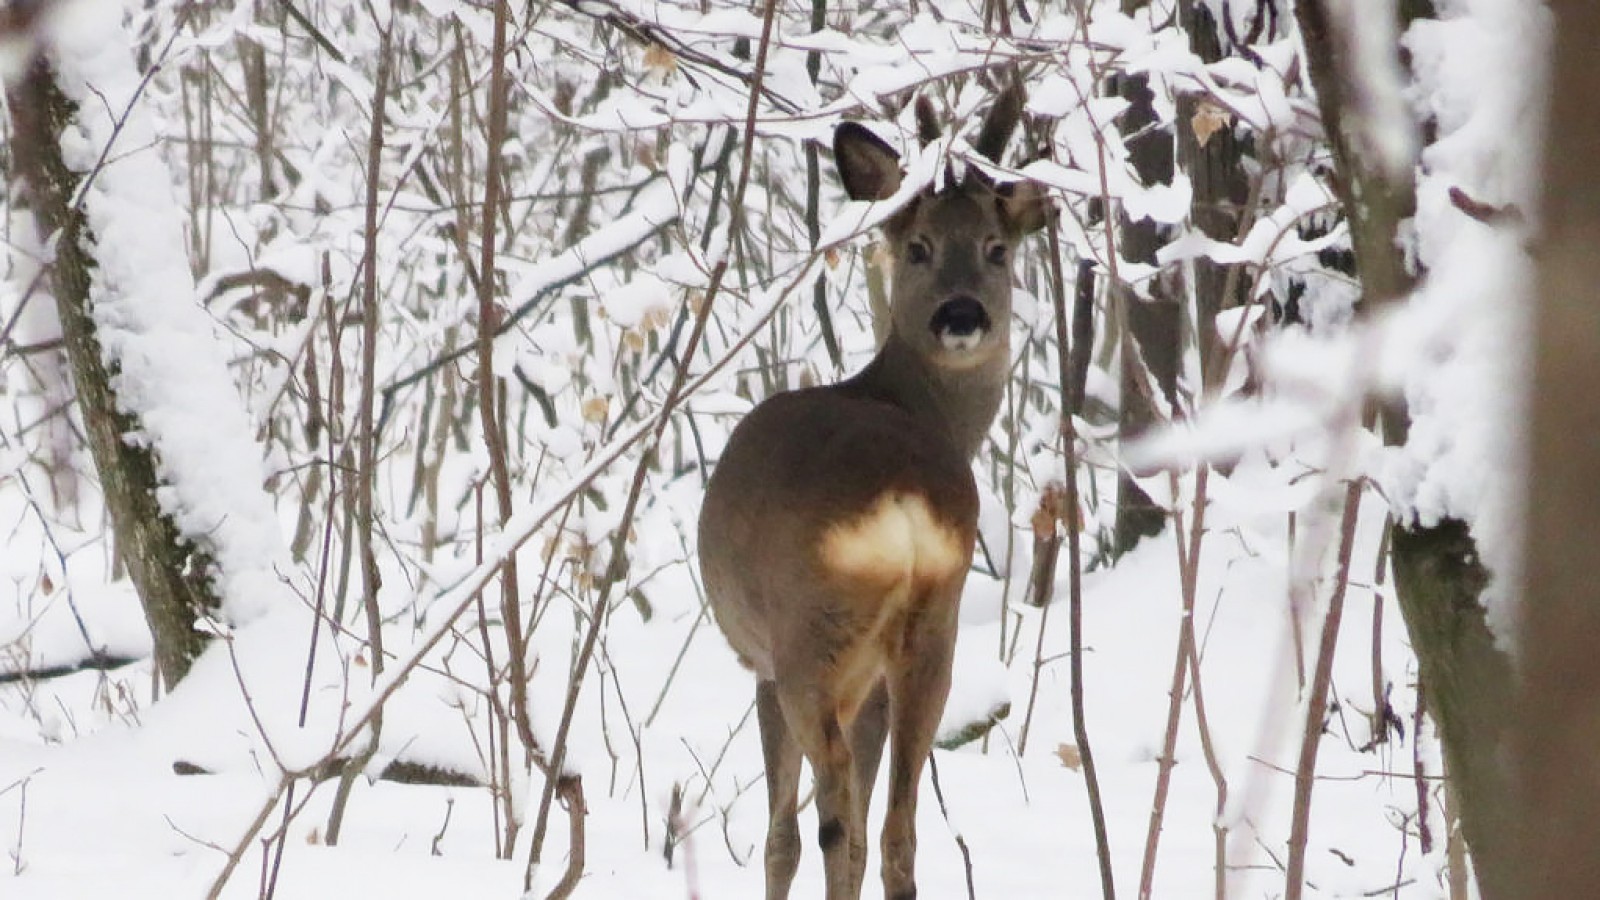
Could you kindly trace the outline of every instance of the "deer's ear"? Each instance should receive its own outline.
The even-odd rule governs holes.
[[[998,203],[1002,217],[1015,235],[1025,235],[1040,229],[1054,219],[1058,212],[1046,189],[1038,182],[1025,179],[1002,186],[999,190]]]
[[[886,143],[862,125],[852,122],[844,122],[837,126],[834,137],[834,151],[835,163],[846,191],[853,200],[872,201],[887,199],[898,190],[902,178],[898,154]]]

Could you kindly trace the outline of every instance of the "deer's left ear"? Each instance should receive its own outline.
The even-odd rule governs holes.
[[[1045,226],[1057,215],[1057,210],[1044,186],[1035,181],[1025,179],[1004,185],[998,189],[997,203],[1002,217],[1014,235],[1021,236],[1031,233]]]
[[[836,166],[848,196],[856,201],[874,201],[888,199],[898,191],[902,178],[898,154],[887,144],[864,126],[854,122],[843,122],[836,128],[834,136],[834,154]]]

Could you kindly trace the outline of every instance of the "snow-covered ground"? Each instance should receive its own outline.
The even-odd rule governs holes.
[[[172,696],[150,706],[148,664],[6,687],[0,697],[0,844],[9,852],[7,897],[184,896],[204,892],[275,784],[227,652],[219,645]],[[574,766],[585,775],[588,863],[580,897],[758,896],[766,806],[749,680],[701,612],[685,566],[657,574],[649,623],[627,604],[613,614],[602,658],[609,709],[585,699],[575,731]],[[999,665],[998,586],[976,575],[965,606],[952,715],[1007,699],[1012,710],[986,741],[935,754],[949,820],[925,777],[919,809],[919,872],[923,897],[967,897],[965,866],[954,836],[966,839],[977,897],[1099,896],[1099,876],[1082,770],[1064,762],[1074,742],[1068,693],[1066,606],[1025,613],[1012,666]],[[1301,717],[1287,619],[1286,518],[1222,499],[1213,504],[1197,597],[1207,724],[1231,792],[1226,810],[1230,897],[1278,896]],[[1358,574],[1348,598],[1335,675],[1337,704],[1322,741],[1307,867],[1313,895],[1441,896],[1442,841],[1426,858],[1418,849],[1410,660],[1391,599]],[[1175,543],[1169,531],[1083,583],[1087,728],[1099,770],[1118,889],[1132,895],[1138,880],[1164,728],[1180,610]],[[521,889],[525,852],[510,862],[495,860],[489,790],[359,780],[338,847],[321,838],[333,786],[299,790],[277,879],[281,897],[513,895]],[[1217,792],[1203,757],[1192,704],[1186,704],[1154,884],[1156,897],[1212,897]],[[418,672],[388,708],[380,760],[397,755],[478,770],[457,691],[438,673]],[[268,617],[241,630],[233,642],[247,684],[299,686],[305,662],[304,617]],[[1372,704],[1373,609],[1385,606],[1379,661],[1404,733],[1366,752]],[[1372,572],[1384,510],[1368,500],[1355,556],[1357,572]],[[263,852],[252,844],[224,896],[249,898],[259,892]],[[683,788],[682,838],[670,867],[663,856],[666,812],[674,785]],[[1017,747],[1032,684],[1033,650],[1040,621],[1046,624],[1037,697],[1025,755]],[[554,720],[565,679],[535,677],[535,721]],[[821,856],[808,838],[795,896],[821,896]],[[546,852],[548,884],[564,864],[565,821],[558,811]],[[556,626],[541,658],[552,672],[566,664],[568,632]],[[1431,796],[1439,769],[1426,731],[1421,746]],[[314,705],[312,733],[327,728],[340,704]],[[125,596],[76,598],[80,607],[131,603]],[[293,715],[255,694],[264,720]],[[338,671],[325,677],[318,693],[339,690]],[[209,774],[174,774],[180,760]],[[1253,473],[1243,466],[1231,481],[1247,485]],[[138,621],[102,626],[136,632]]]

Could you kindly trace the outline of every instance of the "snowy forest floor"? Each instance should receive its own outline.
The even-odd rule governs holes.
[[[0,893],[8,897],[177,897],[203,894],[271,790],[276,768],[261,764],[261,727],[296,704],[305,668],[305,616],[284,614],[258,621],[212,649],[175,693],[151,705],[149,663],[0,685]],[[579,898],[759,896],[766,798],[752,704],[753,684],[702,612],[689,567],[678,562],[652,576],[648,622],[626,602],[611,617],[597,679],[590,677],[575,729],[572,766],[585,775],[588,860]],[[1011,712],[984,740],[935,754],[949,820],[925,775],[919,809],[919,886],[925,898],[966,898],[968,876],[956,835],[965,839],[976,898],[1098,897],[1100,886],[1084,775],[1076,764],[1067,672],[1066,568],[1048,614],[1025,609],[1003,639],[1017,648],[1009,666],[997,662],[1002,644],[999,583],[976,575],[969,581],[947,726],[958,726],[1003,701]],[[1425,855],[1419,847],[1419,783],[1430,807],[1424,821],[1440,836],[1438,758],[1431,725],[1415,734],[1415,666],[1388,589],[1373,579],[1385,512],[1369,494],[1361,519],[1311,813],[1307,884],[1313,897],[1446,897],[1444,840]],[[1220,477],[1202,556],[1196,619],[1207,726],[1229,788],[1224,814],[1229,898],[1280,897],[1303,712],[1289,621],[1284,516],[1255,514],[1238,472]],[[1084,581],[1084,661],[1088,732],[1099,771],[1118,894],[1136,894],[1166,721],[1181,610],[1175,543],[1170,529]],[[522,887],[528,828],[512,861],[496,860],[493,804],[487,788],[426,786],[360,779],[337,847],[323,840],[333,782],[298,792],[275,888],[278,897],[516,896]],[[1205,761],[1192,695],[1186,697],[1154,881],[1156,898],[1213,897],[1218,791]],[[388,706],[377,762],[399,758],[476,771],[472,702],[446,678],[451,650],[437,651]],[[75,604],[98,644],[129,653],[144,640],[130,592],[79,587]],[[552,625],[530,697],[537,726],[554,725],[564,685],[571,635]],[[19,603],[5,629],[26,632],[34,660],[81,640],[63,602],[34,611]],[[813,809],[801,810],[805,847],[794,896],[822,896]],[[253,843],[222,896],[258,896],[272,858]],[[556,811],[539,884],[553,884],[565,862],[565,819]],[[875,869],[884,791],[881,772],[869,838],[868,897],[881,896]],[[1393,706],[1385,743],[1371,741],[1375,676]],[[673,786],[682,789],[681,836],[669,866],[663,849]],[[543,783],[537,776],[519,785],[524,822],[531,821]],[[1042,661],[1025,752],[1021,744],[1038,646]],[[338,720],[338,702],[312,708],[313,727]],[[350,689],[341,672],[318,680],[320,694]],[[280,699],[259,685],[293,685]],[[1375,649],[1375,604],[1384,624]],[[175,774],[175,762],[207,774]]]

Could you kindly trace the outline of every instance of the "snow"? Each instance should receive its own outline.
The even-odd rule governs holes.
[[[238,708],[226,662],[213,653],[178,693],[148,712],[138,729],[113,725],[57,749],[12,742],[0,755],[0,786],[27,781],[27,815],[18,830],[19,789],[0,797],[0,845],[21,847],[24,874],[7,896],[89,895],[119,883],[126,897],[164,897],[201,891],[221,860],[207,842],[231,847],[272,781],[243,721],[216,713]],[[642,841],[639,803],[661,804],[674,782],[698,797],[700,768],[721,757],[706,799],[691,803],[685,817],[703,824],[677,852],[693,854],[698,885],[714,897],[760,893],[759,851],[765,824],[759,746],[751,723],[728,735],[748,707],[753,686],[711,627],[700,623],[680,565],[664,576],[676,586],[655,595],[682,597],[647,624],[619,610],[609,637],[609,666],[637,721],[650,709],[679,646],[694,640],[653,727],[644,729],[644,784],[625,737],[620,767],[609,764],[593,708],[583,712],[578,733],[589,733],[575,766],[586,774],[590,865],[579,896],[620,898],[684,890],[686,873],[662,863],[660,819],[651,820],[652,842]],[[1000,622],[965,621],[947,724],[990,709],[1002,697],[1013,705],[983,754],[977,746],[936,753],[951,820],[946,824],[925,781],[919,816],[921,885],[930,898],[965,897],[963,870],[950,833],[967,839],[980,896],[1092,895],[1097,889],[1082,773],[1064,766],[1054,751],[1073,742],[1065,680],[1066,616],[1058,609],[1047,621],[1038,700],[1024,757],[1015,748],[1030,685],[1037,612],[1016,624],[1023,652],[1009,668],[995,658]],[[1257,720],[1271,685],[1294,682],[1276,669],[1286,633],[1281,601],[1286,563],[1277,513],[1218,518],[1201,578],[1202,669],[1210,702],[1208,722],[1235,790],[1257,800],[1232,814],[1233,891],[1244,897],[1272,890],[1275,875],[1246,867],[1270,863],[1254,841],[1282,841],[1286,754],[1255,762]],[[1166,673],[1177,640],[1176,567],[1170,536],[1137,551],[1124,565],[1086,579],[1085,630],[1089,729],[1100,770],[1118,879],[1130,890],[1137,871],[1166,705]],[[520,865],[491,859],[486,791],[359,782],[351,803],[350,838],[335,850],[317,841],[331,789],[320,787],[290,827],[279,890],[292,897],[332,896],[349,886],[377,896],[425,896],[448,885],[504,894],[520,881]],[[1439,896],[1431,871],[1438,859],[1402,853],[1403,839],[1387,809],[1404,810],[1415,794],[1402,759],[1352,752],[1338,738],[1326,743],[1314,830],[1313,875],[1325,895],[1383,887],[1398,872],[1419,881],[1400,896]],[[1188,712],[1157,878],[1159,897],[1208,896],[1214,796]],[[418,672],[390,708],[384,738],[388,754],[446,734],[466,738],[462,720],[440,702],[442,682]],[[1351,742],[1365,742],[1362,687],[1368,680],[1371,595],[1358,591],[1350,601],[1336,682],[1344,687]],[[302,655],[274,650],[294,641],[259,622],[235,648],[252,684],[295,679]],[[1409,655],[1392,627],[1380,648],[1390,677],[1405,679]],[[820,895],[820,858],[806,847],[796,896]],[[1382,516],[1368,515],[1358,558],[1372,558]],[[291,757],[317,741],[280,734],[273,751]],[[472,754],[464,744],[420,754],[460,764]],[[225,896],[254,896],[254,875],[235,879]],[[214,774],[175,776],[175,759],[202,765]],[[558,833],[547,855],[557,869],[565,847]],[[113,675],[120,682],[146,677],[138,667]],[[1330,848],[1357,861],[1347,872]],[[1286,709],[1276,727],[1299,727]],[[430,856],[433,837],[442,833],[441,856]],[[253,844],[245,867],[261,864]]]
[[[1528,247],[1537,216],[1537,179],[1551,23],[1549,13],[1539,5],[1508,0],[1467,0],[1445,4],[1439,20],[1418,22],[1404,37],[1419,79],[1411,101],[1419,114],[1437,117],[1440,137],[1421,154],[1414,253],[1429,273],[1402,317],[1391,355],[1404,374],[1397,377],[1413,415],[1411,441],[1386,465],[1383,482],[1401,512],[1427,525],[1451,516],[1468,522],[1492,579],[1484,595],[1491,622],[1501,640],[1514,640],[1514,617],[1507,594],[1518,578],[1519,472],[1523,471],[1520,423],[1524,418],[1532,261]],[[1450,199],[1454,189],[1477,201],[1516,211],[1501,222],[1485,223],[1472,219]],[[1496,70],[1525,73],[1515,80],[1497,76]]]
[[[747,7],[619,0],[550,8],[517,36],[504,246],[498,254],[504,309],[519,317],[496,345],[512,443],[513,516],[497,526],[469,357],[389,395],[376,492],[385,671],[374,680],[355,572],[340,585],[342,501],[359,337],[343,320],[362,256],[363,149],[375,38],[368,10],[336,4],[311,11],[348,56],[344,66],[242,7],[177,34],[173,62],[140,87],[122,17],[167,35],[171,6],[79,0],[55,24],[72,89],[94,102],[70,150],[85,169],[116,141],[86,200],[104,261],[98,315],[162,466],[166,503],[217,558],[228,622],[176,691],[155,697],[147,631],[113,558],[92,480],[70,510],[46,491],[26,380],[8,372],[0,511],[0,820],[0,893],[7,897],[200,897],[239,852],[222,897],[306,897],[520,896],[541,778],[512,739],[507,777],[494,747],[504,732],[506,642],[495,579],[501,560],[516,558],[530,627],[528,714],[541,742],[554,736],[635,465],[665,417],[593,667],[580,687],[565,770],[583,775],[587,858],[577,897],[760,896],[766,807],[751,683],[704,608],[693,543],[703,480],[738,417],[770,391],[832,376],[809,296],[821,275],[847,372],[871,355],[859,237],[969,154],[960,132],[920,148],[906,98],[918,86],[969,127],[988,97],[981,72],[1025,54],[1032,112],[1055,117],[1056,158],[996,167],[1045,182],[1062,208],[1063,243],[1105,266],[1089,200],[1111,199],[1175,232],[1158,265],[1120,266],[1137,288],[1202,256],[1247,268],[1262,303],[1218,316],[1219,331],[1242,334],[1226,397],[1195,397],[1183,421],[1134,448],[1116,448],[1102,409],[1078,418],[1081,508],[1064,522],[1083,540],[1083,689],[1119,891],[1134,894],[1145,848],[1185,607],[1173,529],[1113,561],[1105,552],[1118,464],[1167,468],[1140,483],[1192,522],[1199,461],[1211,460],[1193,615],[1208,736],[1228,786],[1224,805],[1205,760],[1192,688],[1183,700],[1152,896],[1211,897],[1217,824],[1224,827],[1229,897],[1281,895],[1306,670],[1332,582],[1334,497],[1350,475],[1381,480],[1362,502],[1310,827],[1308,897],[1445,898],[1444,842],[1420,851],[1419,817],[1441,836],[1438,736],[1416,709],[1416,668],[1379,555],[1386,514],[1466,517],[1500,586],[1514,567],[1520,308],[1532,225],[1538,81],[1505,75],[1538,69],[1549,17],[1526,0],[1457,0],[1404,37],[1421,82],[1403,99],[1386,71],[1374,136],[1394,161],[1412,159],[1395,103],[1438,117],[1440,139],[1420,152],[1420,207],[1408,248],[1432,273],[1404,311],[1348,330],[1349,284],[1306,288],[1306,328],[1265,338],[1266,303],[1348,241],[1333,220],[1293,34],[1256,47],[1261,60],[1201,65],[1169,28],[1170,2],[1128,17],[1106,2],[1085,22],[1053,10],[1005,41],[983,31],[977,5],[834,11],[820,33],[798,7],[779,20],[742,227],[730,227],[725,205],[707,226],[716,158],[730,127],[741,139],[746,92],[732,38],[759,33]],[[1062,556],[1046,610],[1021,604],[1034,563],[1031,518],[1043,486],[1062,481],[1052,298],[1037,244],[1026,246],[1012,330],[1017,377],[977,465],[984,546],[963,600],[953,690],[940,731],[945,738],[1010,707],[984,739],[935,754],[944,803],[920,785],[920,897],[966,898],[965,840],[977,897],[1099,896],[1094,839],[1069,698],[1071,564]],[[477,304],[461,256],[476,258],[473,171],[488,150],[467,125],[461,173],[451,166],[452,96],[481,101],[488,19],[480,8],[436,0],[417,17],[384,7],[409,55],[398,78],[379,238],[382,378],[411,372],[473,339]],[[1272,130],[1283,143],[1254,228],[1232,245],[1187,229],[1190,183],[1139,184],[1115,131],[1127,101],[1099,94],[1092,79],[1114,67],[1148,72],[1168,118],[1178,92],[1202,90],[1229,109],[1241,134]],[[189,113],[182,87],[204,70],[233,91],[242,36],[262,39],[274,70],[279,161],[300,173],[265,201],[253,189],[252,123],[219,106],[214,199],[187,211],[179,188],[208,171],[179,132]],[[903,150],[906,178],[894,199],[852,205],[825,174],[818,255],[802,222],[803,140],[824,140],[841,116],[863,121]],[[243,303],[200,305],[220,276],[256,268],[314,288],[311,315],[253,318]],[[333,782],[298,778],[291,804],[279,784],[365,745],[381,708],[375,758],[354,782],[340,844],[326,843]],[[1404,391],[1416,419],[1411,444],[1392,452],[1350,427],[1365,388]],[[506,852],[497,789],[400,784],[376,777],[394,760],[499,781],[524,828]],[[654,67],[599,19],[622,13],[669,28],[700,56]],[[713,265],[729,266],[678,407],[662,412],[676,361]],[[578,159],[606,152],[583,232],[567,234]],[[558,808],[532,897],[555,884],[570,848]],[[822,895],[822,869],[809,805],[796,898]],[[1115,359],[1099,346],[1088,376],[1091,402],[1116,406]],[[1449,189],[1522,213],[1486,224],[1462,214]],[[21,233],[0,305],[9,314],[29,273]],[[875,874],[887,770],[875,793],[868,871]],[[98,653],[135,662],[47,677],[27,674],[94,661]],[[1394,718],[1375,726],[1374,665]],[[187,251],[215,231],[214,248],[192,276]],[[666,831],[674,794],[683,797],[669,863]],[[803,73],[810,49],[824,57],[818,86]]]

